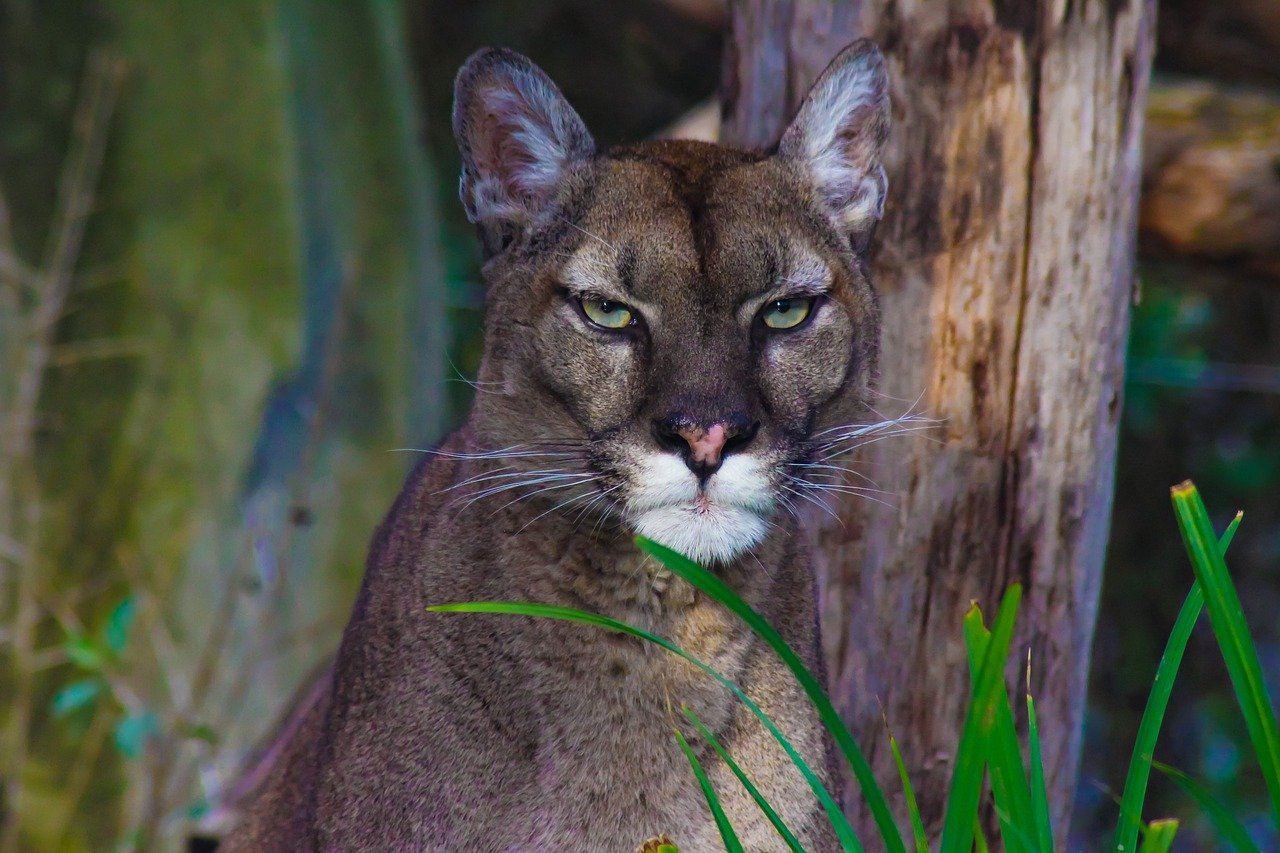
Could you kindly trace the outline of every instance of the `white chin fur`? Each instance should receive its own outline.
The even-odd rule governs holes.
[[[731,506],[712,506],[706,511],[699,511],[691,506],[670,506],[643,512],[633,523],[637,533],[676,551],[703,565],[728,561],[760,542],[767,532],[767,524],[761,516],[749,510]]]
[[[760,542],[766,535],[768,526],[765,520],[773,505],[769,480],[760,461],[749,455],[730,456],[708,482],[706,497],[710,502],[698,502],[698,480],[678,456],[668,453],[651,453],[642,460],[627,504],[635,532],[704,564],[729,561]]]

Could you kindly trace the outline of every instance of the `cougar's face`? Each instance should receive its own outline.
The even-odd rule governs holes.
[[[611,514],[633,530],[705,563],[729,560],[761,541],[775,516],[803,497],[799,486],[839,428],[858,419],[873,371],[878,331],[873,294],[853,247],[862,243],[832,216],[802,152],[804,140],[790,142],[798,154],[764,157],[694,142],[656,142],[568,160],[543,198],[522,218],[477,219],[491,253],[486,349],[473,424],[493,447],[534,449],[520,464],[530,473],[557,468],[576,480],[550,480],[549,496],[567,512]],[[463,201],[483,203],[501,195],[480,169],[463,176]],[[865,191],[845,173],[844,199]]]

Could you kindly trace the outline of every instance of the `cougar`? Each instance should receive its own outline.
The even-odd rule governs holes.
[[[821,673],[814,575],[800,536],[800,502],[841,473],[825,460],[867,420],[880,325],[864,256],[887,191],[880,155],[890,119],[883,57],[865,40],[847,47],[820,76],[773,151],[749,151],[694,141],[651,141],[601,149],[553,82],[527,58],[506,49],[483,49],[468,60],[456,78],[453,126],[462,157],[460,198],[481,242],[487,288],[484,344],[474,404],[464,424],[417,464],[374,539],[359,595],[332,668],[284,742],[273,768],[225,845],[230,850],[356,849],[477,851],[566,850],[628,851],[662,833],[690,852],[721,848],[720,834],[673,730],[684,730],[747,850],[785,849],[782,840],[728,768],[679,712],[685,704],[709,727],[808,850],[838,848],[819,801],[775,740],[731,693],[674,655],[626,636],[584,626],[520,616],[428,613],[429,604],[486,600],[550,603],[603,614],[670,639],[735,681],[767,712],[834,793],[840,776],[817,716],[786,667],[730,613],[645,557],[633,537],[645,536],[706,565],[767,618],[815,672]]]

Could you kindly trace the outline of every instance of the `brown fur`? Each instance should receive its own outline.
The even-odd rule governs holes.
[[[818,803],[781,748],[728,692],[676,657],[627,637],[552,621],[508,616],[427,614],[427,604],[483,600],[545,602],[601,613],[667,636],[744,687],[831,786],[837,775],[815,714],[790,674],[734,617],[645,559],[633,544],[628,507],[645,454],[663,453],[664,436],[726,422],[741,439],[726,451],[759,459],[769,493],[783,495],[787,467],[814,456],[817,430],[858,420],[875,366],[878,317],[864,266],[856,253],[874,222],[830,209],[830,198],[852,199],[858,186],[834,193],[816,183],[799,155],[768,156],[691,142],[650,142],[599,152],[549,80],[521,56],[491,50],[475,56],[459,75],[456,126],[464,157],[463,198],[488,250],[486,340],[475,405],[465,425],[416,468],[375,538],[361,591],[336,659],[329,688],[307,713],[227,849],[629,850],[663,832],[688,851],[716,849],[720,839],[672,730],[680,727],[694,744],[748,850],[780,849],[781,841],[735,779],[678,713],[684,702],[713,730],[811,851],[837,847]],[[813,577],[791,513],[767,511],[768,534],[713,566],[820,673]],[[786,333],[767,330],[751,307],[792,275],[816,271],[826,277],[813,322]],[[571,262],[644,316],[620,334],[590,326],[565,284]],[[880,101],[836,142],[857,158],[877,154],[887,117]],[[837,60],[829,76],[859,61],[882,79],[874,48],[862,43]],[[560,144],[520,148],[528,120]],[[534,484],[551,467],[578,479]],[[483,495],[495,483],[512,489]]]

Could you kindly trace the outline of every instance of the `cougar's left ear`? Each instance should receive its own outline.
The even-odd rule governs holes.
[[[595,154],[595,144],[581,119],[548,76],[525,56],[507,49],[487,48],[472,55],[457,74],[452,126],[462,157],[460,196],[469,220],[479,227],[489,253],[500,250],[546,207],[566,173]]]
[[[888,134],[890,119],[888,83],[883,56],[873,43],[864,39],[847,46],[820,75],[779,142],[778,156],[796,164],[817,195],[818,200],[838,230],[847,236],[855,250],[862,250],[876,222],[882,217],[887,184],[880,154]]]

